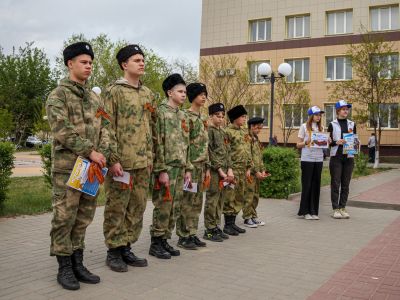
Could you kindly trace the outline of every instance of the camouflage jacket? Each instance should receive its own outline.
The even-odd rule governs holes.
[[[165,171],[167,171],[172,167],[178,167],[183,168],[186,170],[192,170],[193,168],[189,158],[189,124],[187,116],[183,111],[178,108],[174,108],[168,105],[167,101],[163,101],[159,106],[156,113],[155,136],[155,140],[154,144],[155,150],[154,167],[153,169],[155,174]]]
[[[225,173],[231,166],[230,153],[230,149],[228,141],[227,136],[224,129],[220,127],[220,128],[210,125],[208,129],[208,134],[209,140],[208,149],[211,169],[217,171],[220,167]]]
[[[264,167],[263,159],[262,146],[258,138],[259,137],[255,135],[250,133],[251,141],[251,155],[253,163],[252,173],[261,172],[265,171],[265,165]]]
[[[60,80],[59,86],[52,91],[48,97],[46,104],[46,111],[53,138],[52,157],[52,172],[70,173],[78,156],[87,158],[93,150],[101,152],[109,159],[109,137],[107,128],[110,122],[107,118],[97,113],[103,109],[103,104],[101,98],[91,91],[88,86],[82,85],[67,78]]]
[[[107,112],[111,115],[112,123],[109,128],[110,134],[110,148],[111,152],[109,164],[112,165],[118,162],[121,164],[124,170],[130,170],[144,168],[152,164],[153,158],[153,145],[151,128],[152,116],[154,113],[154,95],[149,89],[141,85],[137,88],[130,85],[126,79],[123,78],[116,81],[108,87],[104,98]]]
[[[251,139],[249,135],[244,128],[239,128],[232,124],[230,124],[226,130],[228,141],[230,145],[231,161],[231,167],[233,171],[238,170],[245,170],[250,169],[254,166],[251,157]]]
[[[208,127],[207,118],[198,113],[193,112],[186,109],[186,113],[189,120],[189,127],[190,133],[189,131],[190,148],[189,150],[191,163],[205,163],[207,167],[209,166],[208,145],[208,133],[207,131]]]

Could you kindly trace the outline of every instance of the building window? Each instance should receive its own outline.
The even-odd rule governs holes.
[[[399,119],[398,103],[395,103],[391,104],[380,104],[379,107],[379,115],[380,117],[378,119],[378,110],[376,113],[375,121],[377,125],[383,128],[399,128],[399,122],[398,117]],[[373,126],[374,119],[371,113],[370,115],[370,127],[374,127]]]
[[[253,105],[247,105],[246,108],[248,115],[248,117],[249,119],[255,117],[260,117],[264,118],[263,126],[266,127],[268,126],[268,117],[269,105],[267,104],[255,104]]]
[[[327,57],[326,60],[326,80],[351,80],[352,78],[352,68],[351,59],[348,57],[342,56],[338,56],[340,57]]]
[[[327,34],[330,35],[341,34],[352,33],[352,15],[353,15],[352,11],[337,11],[335,12],[327,12]]]
[[[299,16],[287,17],[287,37],[290,38],[296,38],[309,37],[310,35],[310,15],[302,15],[304,16]]]
[[[286,60],[284,61],[291,65],[292,69],[292,70],[291,74],[287,77],[287,82],[300,82],[309,81],[310,77],[309,66],[309,58],[306,58],[302,59],[292,59]]]
[[[258,73],[258,66],[262,63],[266,63],[270,64],[270,61],[259,61],[255,62],[249,62],[249,77],[250,83],[264,83],[265,81]]]
[[[284,106],[285,122],[285,126],[286,128],[299,127],[305,122],[307,121],[307,113],[308,107],[303,105],[293,104],[285,104]]]
[[[264,20],[260,20],[250,21],[250,41],[252,42],[263,41],[267,41],[271,40],[271,19],[262,19]]]
[[[324,108],[325,114],[325,122],[326,128],[328,127],[331,122],[335,119],[336,119],[336,113],[335,104],[325,104]],[[352,110],[350,107],[349,111],[348,118],[351,119],[351,114]]]
[[[370,8],[370,18],[371,30],[374,31],[395,30],[399,29],[399,6],[386,6],[384,7],[376,7]]]
[[[393,77],[394,76],[398,76],[399,68],[399,55],[397,54],[391,54],[387,55],[374,55],[373,57],[373,61],[375,65],[376,63],[376,71],[378,71],[378,76],[381,78],[386,78],[388,79]]]

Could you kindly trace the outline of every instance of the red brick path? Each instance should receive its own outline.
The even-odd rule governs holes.
[[[363,192],[356,196],[351,198],[352,201],[358,201],[375,203],[379,203],[396,204],[400,205],[400,179],[396,179],[389,182],[383,184],[376,187]]]
[[[307,299],[312,300],[322,299],[324,300],[337,299],[371,299],[400,300],[400,216],[394,222],[384,229],[384,231],[376,237],[352,259],[346,264],[324,284],[312,295]]]

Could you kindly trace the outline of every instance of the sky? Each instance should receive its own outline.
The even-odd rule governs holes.
[[[133,43],[139,43],[153,50],[159,55],[169,60],[180,58],[197,65],[199,57],[201,18],[201,0],[120,0],[114,1],[96,0],[0,0],[0,46],[5,54],[11,54],[13,47],[25,46],[25,42],[33,42],[38,47],[44,50],[52,62],[62,49],[63,41],[67,39],[73,34],[83,33],[88,38],[94,37],[101,33],[105,33],[114,41],[123,39]]]

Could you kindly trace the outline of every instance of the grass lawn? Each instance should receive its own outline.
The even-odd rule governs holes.
[[[12,178],[12,182],[8,194],[8,198],[4,204],[4,210],[0,211],[0,216],[33,215],[51,211],[51,190],[45,183],[43,177],[39,176],[37,177],[20,177]],[[98,198],[98,205],[104,205],[105,201],[105,196],[102,189]]]
[[[0,217],[10,217],[20,215],[33,215],[51,211],[51,190],[45,183],[43,177],[39,176],[40,177],[22,177],[12,178],[12,182],[8,194],[8,198],[5,203],[4,210],[0,211]],[[322,185],[330,185],[330,176],[328,167],[324,167],[322,174]],[[97,201],[99,205],[104,205],[105,201],[105,195],[102,187]],[[369,175],[388,170],[389,168],[384,168],[374,169],[370,168],[367,175]],[[299,192],[301,189],[301,183],[299,178],[299,182],[294,192]],[[353,173],[353,179],[361,176]]]

